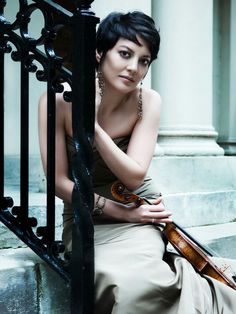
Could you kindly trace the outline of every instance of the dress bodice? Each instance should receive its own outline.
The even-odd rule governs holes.
[[[94,192],[98,194],[108,198],[113,199],[111,192],[111,187],[114,182],[119,179],[115,176],[106,164],[97,150],[95,146],[93,146],[93,165],[92,172]],[[151,198],[160,196],[159,194],[154,186],[150,177],[146,177],[142,186],[138,190],[134,191],[141,196],[146,197],[151,197]],[[69,175],[72,180],[71,169],[73,155],[76,153],[73,139],[67,135],[66,139],[68,160],[69,164]],[[124,136],[113,139],[114,143],[123,151],[126,152],[127,150],[130,138],[129,136]]]

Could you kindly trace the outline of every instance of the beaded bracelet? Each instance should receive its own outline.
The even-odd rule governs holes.
[[[95,207],[94,207],[92,215],[95,216],[99,216],[103,214],[104,213],[103,210],[105,206],[106,200],[107,199],[99,195],[95,204]],[[100,199],[102,199],[102,204],[99,204]]]

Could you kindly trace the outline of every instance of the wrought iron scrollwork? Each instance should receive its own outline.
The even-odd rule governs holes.
[[[12,47],[11,46],[8,42],[9,41],[9,37],[5,36],[4,35],[1,39],[0,37],[0,52],[5,53],[10,53],[12,51]]]
[[[41,81],[48,81],[48,60],[51,60],[63,79],[59,80],[70,82],[71,70],[71,51],[69,54],[65,54],[58,46],[58,42],[63,42],[58,37],[58,33],[61,38],[61,31],[67,32],[68,41],[72,42],[71,34],[72,32],[69,20],[71,14],[65,14],[66,11],[62,12],[56,10],[56,12],[45,10],[45,2],[52,2],[50,1],[34,1],[37,3],[30,4],[28,5],[26,0],[20,2],[20,7],[21,11],[17,13],[15,21],[11,23],[5,19],[3,12],[0,16],[0,21],[3,32],[8,34],[11,33],[11,36],[5,35],[0,40],[0,51],[7,53],[11,53],[12,60],[18,62],[25,58],[24,63],[26,68],[29,72],[36,73],[36,78]],[[42,14],[44,18],[44,26],[41,31],[41,36],[36,39],[32,38],[29,34],[28,29],[31,14],[37,10],[43,13]],[[55,82],[58,81],[58,72],[53,80],[52,78],[53,85],[52,89],[58,92],[63,89],[62,87],[55,89]],[[44,46],[45,56],[36,48],[39,46]],[[71,97],[67,97],[71,94],[67,91],[64,98],[68,101],[71,101]],[[19,29],[21,37],[11,31]],[[31,52],[29,56],[25,57],[25,52],[26,50]],[[35,61],[40,64],[40,70],[34,62]],[[2,7],[3,9],[6,3],[1,2]],[[67,67],[64,66],[66,63]]]

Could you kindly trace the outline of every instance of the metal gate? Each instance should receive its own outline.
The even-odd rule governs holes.
[[[69,283],[71,288],[71,313],[93,313],[94,285],[94,258],[93,225],[90,213],[93,207],[93,193],[91,176],[92,158],[92,145],[94,131],[95,73],[95,35],[98,19],[91,10],[91,4],[93,0],[88,1],[64,0],[19,0],[19,9],[14,22],[9,22],[4,15],[4,10],[11,0],[0,0],[0,183],[0,220]],[[72,196],[72,205],[74,213],[72,255],[68,264],[60,256],[64,249],[63,242],[55,240],[55,93],[64,91],[61,82],[67,82],[71,87],[72,92],[64,92],[63,96],[66,101],[72,101],[72,118],[73,138],[76,150],[73,162],[74,189]],[[48,117],[47,138],[47,197],[46,226],[37,226],[37,217],[29,217],[29,79],[29,75],[36,75],[37,80],[47,82]],[[5,132],[4,123],[5,92],[4,83],[5,78],[4,59],[5,54],[11,54],[11,59],[20,64],[20,177],[20,205],[15,207],[12,195],[4,195],[4,138],[8,140],[8,136]],[[39,38],[32,38],[28,29],[32,14],[39,9],[44,19],[44,25]],[[70,44],[64,52],[63,40],[58,34],[62,31],[68,37]]]

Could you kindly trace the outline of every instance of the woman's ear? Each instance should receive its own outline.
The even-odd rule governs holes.
[[[98,63],[100,63],[102,56],[102,52],[98,53],[97,49],[96,51],[96,59]]]

